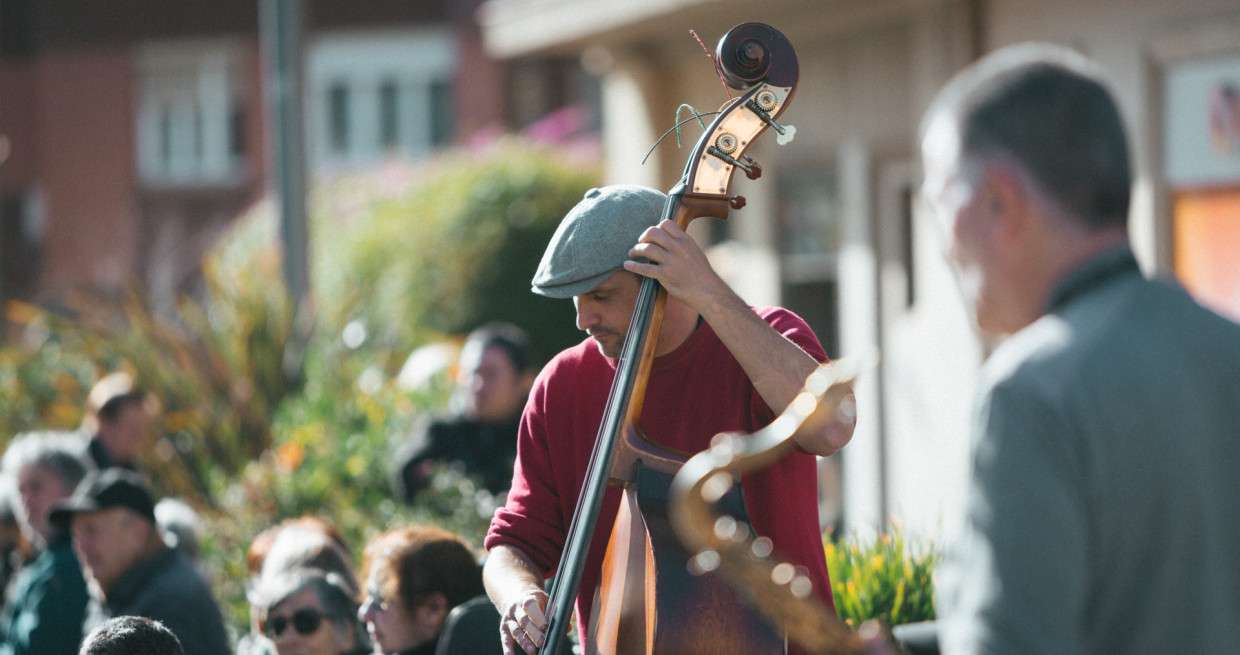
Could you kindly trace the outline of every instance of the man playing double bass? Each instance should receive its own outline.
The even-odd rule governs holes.
[[[673,451],[696,453],[708,447],[711,438],[720,431],[751,433],[767,425],[787,406],[826,355],[810,328],[797,316],[782,308],[749,308],[713,270],[701,249],[673,220],[660,221],[666,195],[644,187],[619,185],[590,190],[563,220],[545,252],[532,284],[535,294],[574,300],[578,326],[590,337],[559,354],[540,372],[522,416],[513,484],[505,506],[497,510],[484,543],[489,553],[483,572],[488,594],[502,615],[500,632],[506,654],[533,653],[544,641],[548,615],[543,583],[557,565],[583,483],[643,275],[656,279],[669,293],[647,385],[640,428],[649,439]],[[818,518],[816,455],[830,455],[850,441],[853,425],[851,420],[797,436],[798,448],[766,469],[741,480],[746,511],[756,533],[770,538],[781,556],[805,569],[819,600],[833,607]],[[608,535],[620,501],[620,489],[608,488],[582,574],[576,603],[578,631],[584,643]]]

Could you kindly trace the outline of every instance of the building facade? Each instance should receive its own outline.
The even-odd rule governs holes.
[[[0,7],[0,298],[57,304],[76,291],[115,297],[136,285],[159,307],[169,307],[177,294],[195,288],[201,256],[234,218],[273,189],[272,96],[278,83],[270,73],[270,39],[260,16],[277,3],[295,9],[300,18],[301,102],[307,177],[373,165],[388,157],[417,159],[442,146],[468,142],[475,134],[519,127],[561,106],[567,67],[545,57],[504,63],[484,55],[475,13],[479,0],[438,0],[343,3],[326,0],[198,0],[171,4],[151,0],[81,3],[58,0],[6,0]],[[513,94],[535,72],[540,92],[529,97]]]
[[[479,13],[487,51],[499,58],[517,58],[552,53],[577,56],[601,77],[604,137],[608,180],[669,188],[680,176],[688,150],[667,140],[644,162],[645,152],[674,121],[681,103],[711,111],[727,99],[691,29],[710,47],[733,25],[755,19],[783,31],[796,50],[801,73],[796,96],[780,121],[798,127],[795,141],[782,147],[767,139],[750,149],[766,171],[759,181],[740,180],[735,188],[750,201],[724,224],[694,227],[738,291],[753,304],[780,303],[807,317],[833,356],[878,352],[877,364],[859,381],[859,426],[852,443],[823,468],[841,468],[841,488],[825,488],[825,518],[859,531],[879,530],[893,520],[911,534],[937,536],[949,509],[962,502],[967,471],[967,425],[976,371],[992,345],[974,332],[935,234],[918,215],[918,127],[922,113],[940,86],[957,70],[989,50],[1034,39],[1071,45],[1098,60],[1112,78],[1133,143],[1136,187],[1130,228],[1134,247],[1147,274],[1178,276],[1200,299],[1240,321],[1240,26],[1240,7],[1230,0],[1046,0],[780,0],[758,3],[729,0],[639,0],[603,4],[582,0],[491,0]],[[688,142],[701,132],[686,129]]]

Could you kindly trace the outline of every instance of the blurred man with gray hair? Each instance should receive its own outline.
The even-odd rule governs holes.
[[[3,473],[15,481],[17,489],[16,515],[21,529],[39,555],[19,571],[10,589],[0,620],[3,641],[0,645],[0,655],[75,655],[82,638],[82,628],[88,602],[87,585],[67,531],[51,522],[50,514],[55,504],[69,497],[88,471],[88,464],[83,457],[80,435],[68,432],[27,432],[16,436],[5,450],[2,462]]]
[[[981,371],[973,432],[970,487],[966,510],[955,537],[948,540],[937,576],[940,637],[944,653],[1150,654],[1240,651],[1240,475],[1240,327],[1201,306],[1176,284],[1143,278],[1129,244],[1127,226],[1132,177],[1124,127],[1115,100],[1094,63],[1060,45],[1027,44],[998,50],[957,75],[933,103],[923,124],[924,197],[947,241],[948,255],[981,331],[1008,337],[990,356]]]

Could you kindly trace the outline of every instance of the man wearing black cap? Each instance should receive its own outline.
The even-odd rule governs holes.
[[[714,271],[699,246],[672,221],[660,221],[667,196],[645,187],[621,185],[590,190],[558,227],[533,279],[533,291],[545,296],[574,299],[578,326],[591,337],[558,355],[539,373],[522,419],[514,479],[506,506],[497,511],[485,542],[489,555],[483,572],[489,595],[504,617],[500,635],[507,653],[531,652],[542,642],[547,598],[541,586],[558,561],[602,416],[643,275],[657,279],[669,293],[643,407],[642,427],[647,437],[670,450],[693,453],[704,450],[717,432],[754,432],[786,407],[826,355],[810,329],[799,317],[781,308],[749,308]],[[850,419],[798,437],[799,450],[744,480],[743,490],[751,521],[759,534],[769,537],[782,555],[805,568],[820,601],[833,604],[818,522],[815,455],[830,455],[848,442],[853,431]],[[578,628],[584,641],[607,538],[620,501],[617,488],[607,492],[582,577],[577,603]]]
[[[75,551],[92,586],[91,607],[84,627],[88,631],[107,618],[118,616],[143,616],[161,621],[181,639],[187,655],[226,655],[230,651],[221,613],[207,584],[183,556],[165,544],[156,526],[153,501],[141,477],[132,471],[113,468],[89,474],[77,487],[72,497],[58,505],[52,513],[52,522],[70,527]]]

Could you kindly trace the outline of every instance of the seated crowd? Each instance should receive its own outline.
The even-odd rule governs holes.
[[[484,594],[478,553],[457,535],[431,526],[395,526],[355,551],[365,557],[364,578],[354,570],[354,552],[328,520],[311,516],[286,520],[256,535],[247,554],[246,598],[252,611],[248,631],[230,630],[197,557],[199,524],[192,508],[175,498],[157,502],[136,457],[146,443],[152,401],[126,373],[103,377],[88,397],[83,431],[35,431],[13,436],[0,463],[0,581],[5,591],[0,617],[0,655],[229,655],[421,655],[502,652],[494,633],[500,617]],[[409,502],[438,462],[456,462],[498,494],[505,490],[497,465],[511,471],[518,417],[528,389],[533,363],[525,334],[507,324],[485,326],[465,340],[455,410],[448,416],[419,425],[405,447],[396,476],[396,495]],[[472,450],[445,439],[486,438],[489,452],[505,456],[475,460],[460,457]]]

